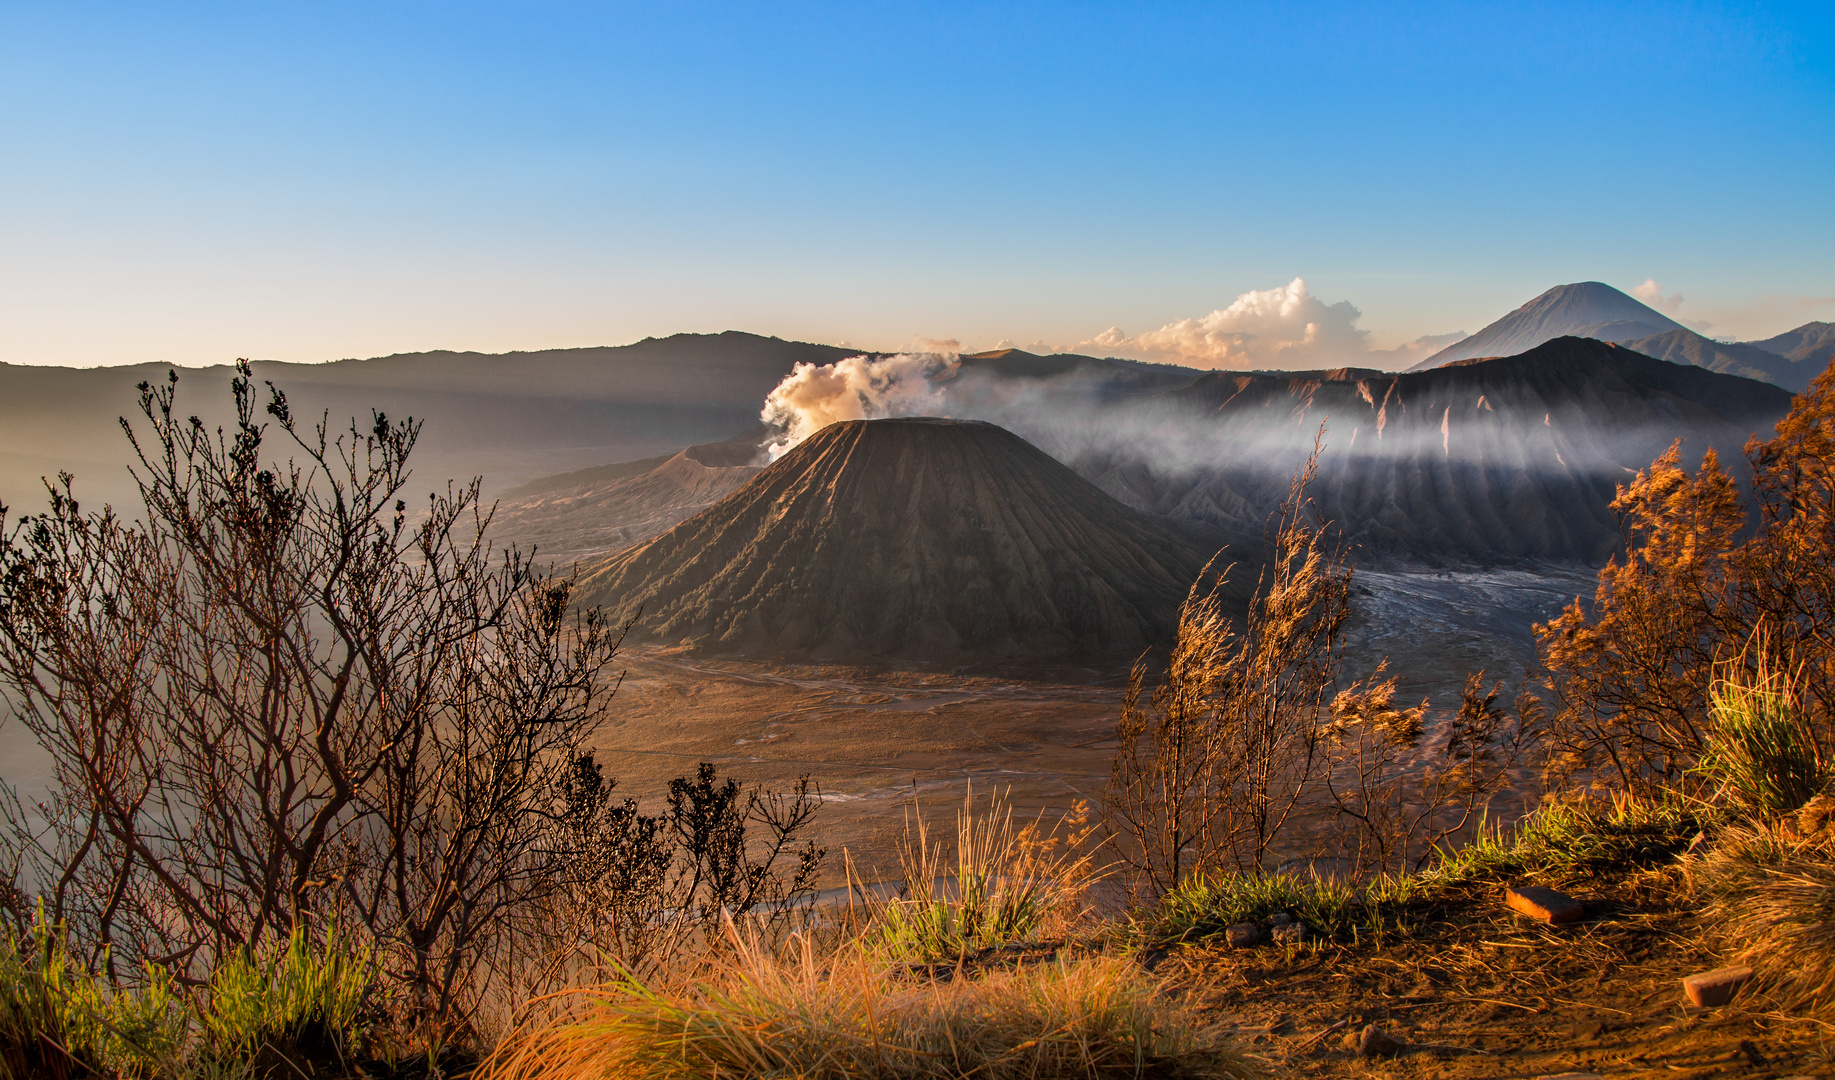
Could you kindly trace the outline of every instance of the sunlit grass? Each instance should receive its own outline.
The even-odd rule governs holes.
[[[879,1077],[888,1080],[1003,1080],[1174,1075],[1195,1078],[1245,1077],[1255,1072],[1216,1027],[1168,996],[1137,965],[1118,957],[1069,958],[963,977],[919,976],[864,947],[821,958],[806,944],[786,961],[735,935],[729,961],[688,987],[667,987],[630,979],[583,993],[592,1004],[575,1014],[507,1039],[479,1071],[490,1080],[589,1080],[630,1077],[634,1080],[684,1080],[709,1077],[794,1077],[809,1080]]]
[[[854,888],[869,922],[868,940],[874,948],[896,958],[927,963],[956,961],[984,950],[1035,939],[1055,918],[1067,915],[1077,904],[1091,872],[1091,857],[1080,848],[1087,834],[1082,805],[1058,829],[1046,830],[1039,821],[1019,823],[1005,797],[997,793],[977,812],[972,789],[958,813],[952,853],[941,840],[933,841],[922,816],[915,817],[900,855],[903,884],[898,895],[883,898],[870,889]]]
[[[1679,796],[1636,796],[1620,794],[1603,804],[1598,800],[1577,797],[1551,801],[1510,826],[1493,826],[1483,821],[1471,843],[1444,853],[1437,864],[1421,876],[1424,887],[1439,888],[1520,877],[1558,882],[1601,872],[1649,867],[1671,860],[1688,846],[1708,822],[1708,810]]]
[[[23,938],[14,936],[0,953],[0,1076],[6,1080],[91,1075],[150,1077],[161,1073],[177,1060],[190,1030],[183,1002],[164,969],[152,965],[140,972],[139,986],[123,986],[88,970],[69,954],[63,926],[47,924],[41,917]]]

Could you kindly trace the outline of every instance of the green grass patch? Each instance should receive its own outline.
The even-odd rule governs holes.
[[[0,954],[0,1079],[89,1076],[154,1077],[179,1056],[189,1032],[187,1011],[168,974],[156,965],[142,970],[138,986],[122,987],[88,970],[70,954],[63,926],[39,919],[23,937],[11,936]]]
[[[1606,805],[1587,799],[1570,799],[1548,803],[1509,827],[1490,827],[1482,823],[1473,842],[1445,854],[1437,865],[1421,875],[1420,885],[1427,891],[1438,891],[1479,881],[1523,878],[1557,883],[1604,872],[1639,870],[1673,860],[1709,823],[1705,810],[1676,798],[1637,798],[1621,795]]]
[[[1410,902],[1417,886],[1414,878],[1386,877],[1361,885],[1309,875],[1271,874],[1198,875],[1188,879],[1133,921],[1131,934],[1145,947],[1163,948],[1208,940],[1222,935],[1232,925],[1244,922],[1264,923],[1277,914],[1288,914],[1304,924],[1314,938],[1342,939],[1382,930]]]
[[[309,1061],[342,1061],[363,1036],[363,1020],[376,984],[376,966],[333,929],[319,934],[299,926],[283,945],[258,953],[241,950],[217,968],[209,989],[209,1006],[201,1018],[211,1054],[222,1060],[275,1058],[274,1064],[283,1067]]]

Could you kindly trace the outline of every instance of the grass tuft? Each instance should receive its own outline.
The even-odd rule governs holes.
[[[187,1036],[187,1019],[167,971],[154,965],[145,969],[138,988],[124,988],[84,968],[69,954],[63,926],[48,924],[41,916],[23,938],[13,937],[0,952],[0,1077],[5,1080],[109,1075],[132,1078],[153,1076],[176,1059]]]
[[[1712,722],[1696,772],[1716,783],[1722,796],[1745,812],[1767,817],[1795,811],[1835,783],[1835,763],[1826,760],[1800,704],[1800,695],[1789,672],[1773,670],[1762,660],[1755,672],[1734,666],[1732,675],[1716,682],[1710,693],[1710,715]]]
[[[1444,854],[1438,864],[1421,876],[1420,884],[1427,889],[1443,889],[1479,881],[1524,878],[1558,884],[1603,872],[1640,869],[1667,862],[1683,851],[1708,823],[1702,811],[1677,799],[1616,795],[1607,807],[1585,797],[1548,802],[1510,827],[1488,827],[1482,822],[1472,843]]]
[[[362,1019],[377,977],[374,964],[333,928],[317,934],[303,926],[297,927],[283,945],[260,954],[239,951],[220,965],[212,977],[203,1025],[211,1053],[220,1060],[271,1059],[283,1069],[312,1061],[337,1062],[362,1036]]]
[[[1825,1012],[1835,1010],[1835,837],[1826,831],[1805,838],[1775,824],[1729,828],[1702,863],[1696,877],[1714,896],[1712,911],[1728,941],[1737,943],[1737,957],[1782,991],[1790,1003]]]
[[[1018,823],[1006,798],[998,793],[977,813],[971,791],[957,817],[953,861],[941,841],[933,843],[921,815],[917,817],[900,855],[904,884],[898,896],[878,899],[869,889],[856,889],[871,923],[866,937],[873,948],[896,958],[919,963],[953,962],[986,950],[1036,939],[1054,919],[1076,906],[1090,875],[1090,857],[1080,850],[1088,831],[1086,805],[1079,803],[1059,829],[1045,830],[1040,822]]]
[[[1203,941],[1220,936],[1232,925],[1244,922],[1264,922],[1282,912],[1302,922],[1314,938],[1343,939],[1387,928],[1416,895],[1419,880],[1408,876],[1383,876],[1362,885],[1319,877],[1279,874],[1196,875],[1162,898],[1154,908],[1135,919],[1131,929],[1136,940],[1145,947],[1160,948]]]
[[[631,979],[586,993],[592,1003],[586,1010],[507,1039],[479,1071],[487,1080],[558,1080],[795,1077],[799,1080],[832,1080],[868,1076],[892,1080],[1042,1080],[1145,1076],[1203,1078],[1246,1077],[1256,1072],[1215,1027],[1159,994],[1157,984],[1127,960],[1114,957],[1069,958],[966,978],[919,978],[862,948],[819,961],[807,944],[789,960],[780,960],[736,935],[728,966],[686,988],[672,989]]]

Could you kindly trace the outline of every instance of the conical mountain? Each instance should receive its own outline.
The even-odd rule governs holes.
[[[581,601],[605,606],[620,620],[641,613],[633,639],[689,644],[700,650],[830,658],[1060,658],[1133,652],[1171,636],[1179,604],[1202,569],[1207,554],[1172,528],[1123,505],[1016,435],[987,423],[920,418],[840,422],[823,429],[775,461],[739,490],[648,543],[616,556],[583,576]]]
[[[1552,288],[1485,328],[1414,365],[1409,371],[1422,371],[1458,360],[1521,354],[1555,338],[1566,336],[1583,337],[1612,342],[1626,342],[1684,328],[1678,323],[1619,290],[1599,282],[1580,282]]]

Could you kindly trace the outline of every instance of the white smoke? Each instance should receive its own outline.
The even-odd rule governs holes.
[[[1229,306],[1200,317],[1182,319],[1132,337],[1116,327],[1072,347],[1072,351],[1099,350],[1106,354],[1207,368],[1262,369],[1278,368],[1301,369],[1352,363],[1368,352],[1367,332],[1355,326],[1362,313],[1347,300],[1329,305],[1311,294],[1305,279],[1296,277],[1284,287],[1242,293]]]
[[[772,461],[817,431],[839,421],[915,415],[940,415],[946,406],[944,392],[933,381],[954,371],[959,362],[956,352],[907,352],[885,357],[855,356],[830,364],[799,363],[767,397],[760,417],[765,424],[781,432],[766,448]]]

